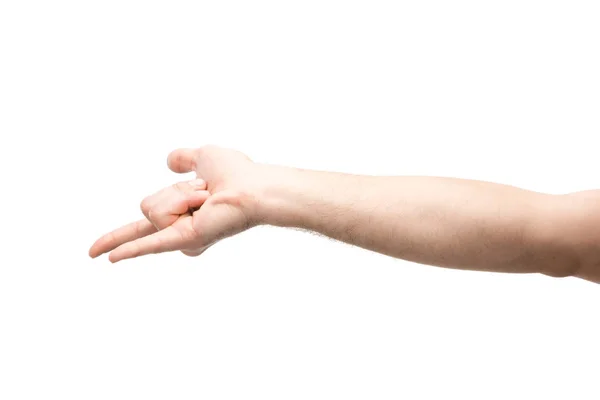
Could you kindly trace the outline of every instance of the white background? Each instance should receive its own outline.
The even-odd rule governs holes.
[[[0,1],[0,132],[1,216],[0,293],[0,399],[339,399],[444,398],[468,399],[599,398],[600,327],[598,286],[581,280],[444,270],[400,261],[302,232],[265,227],[252,230],[217,245],[197,260],[174,254],[149,256],[113,265],[105,257],[90,261],[86,250],[99,235],[140,217],[139,202],[147,195],[182,178],[166,170],[166,156],[172,149],[213,143],[242,150],[257,161],[354,173],[439,175],[489,180],[556,194],[600,187],[597,139],[600,131],[600,11],[596,1],[167,1]]]

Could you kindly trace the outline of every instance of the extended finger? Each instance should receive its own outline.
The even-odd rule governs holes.
[[[152,234],[157,230],[154,225],[147,220],[143,219],[121,227],[111,232],[104,235],[95,242],[91,247],[89,251],[90,257],[94,258],[116,248],[124,243]]]
[[[123,260],[137,257],[145,255],[165,252],[179,250],[183,249],[191,245],[191,240],[187,238],[177,229],[172,225],[153,234],[123,244],[118,247],[109,254],[109,260],[113,263]]]

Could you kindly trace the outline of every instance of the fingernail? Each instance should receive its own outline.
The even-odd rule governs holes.
[[[205,185],[205,181],[201,179],[195,179],[197,180],[190,181],[190,185],[196,187],[203,187]]]

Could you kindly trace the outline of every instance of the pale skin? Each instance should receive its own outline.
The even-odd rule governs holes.
[[[241,152],[214,146],[175,150],[168,157],[168,167],[176,173],[195,172],[198,179],[180,182],[144,199],[140,207],[145,217],[100,237],[89,250],[91,258],[109,252],[109,261],[115,262],[148,254],[179,250],[189,256],[198,256],[218,241],[259,225],[301,228],[319,233],[341,241],[401,259],[434,266],[461,269],[516,273],[539,273],[555,277],[575,276],[600,284],[600,191],[588,191],[562,195],[551,195],[488,182],[450,178],[395,176],[366,176],[307,170],[255,163]]]

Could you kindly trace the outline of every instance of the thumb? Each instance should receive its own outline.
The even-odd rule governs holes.
[[[185,173],[194,171],[196,166],[196,150],[187,148],[189,149],[178,149],[171,152],[168,157],[167,162],[169,168],[174,172],[181,173]]]

